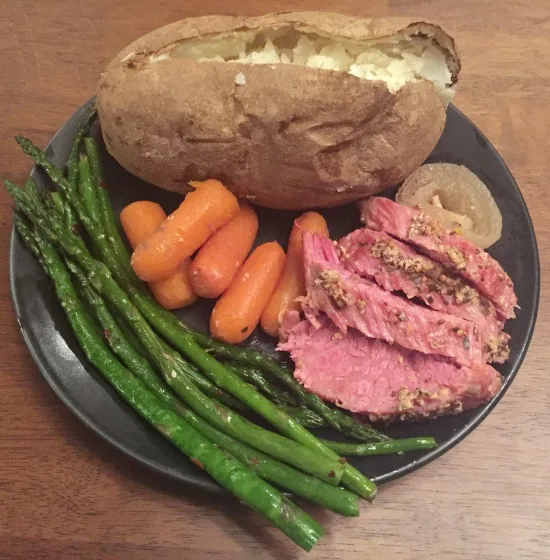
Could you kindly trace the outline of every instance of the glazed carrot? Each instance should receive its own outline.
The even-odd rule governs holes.
[[[327,224],[323,216],[315,212],[306,212],[295,220],[290,236],[287,249],[287,256],[283,272],[273,293],[261,317],[261,327],[268,334],[274,337],[278,336],[278,330],[282,311],[290,309],[300,310],[300,304],[295,299],[306,294],[302,252],[302,234],[304,230],[327,237],[329,236]]]
[[[121,225],[132,249],[134,249],[140,244],[146,241],[158,228],[166,218],[166,214],[160,205],[154,202],[148,201],[137,201],[130,204],[123,209],[120,214],[120,219]]]
[[[248,338],[258,324],[261,315],[276,285],[284,266],[285,254],[278,242],[268,242],[257,247],[252,253],[239,270],[232,284],[217,302],[213,310],[210,321],[210,330],[213,337],[228,343],[234,344],[239,343]]]
[[[132,256],[131,264],[139,278],[148,282],[160,280],[175,272],[181,263],[203,245],[214,232],[231,220],[238,211],[239,207],[236,197],[217,180],[208,180],[202,183],[194,183],[195,190],[189,193],[179,207],[164,221],[150,238],[136,247]]]
[[[198,297],[192,288],[189,276],[189,267],[192,260],[188,258],[181,264],[177,270],[168,277],[164,279],[149,283],[149,287],[156,301],[163,307],[170,310],[177,309],[187,306],[193,303]]]
[[[121,224],[131,246],[133,248],[146,241],[158,228],[166,218],[166,214],[159,204],[148,201],[137,201],[124,208],[120,215]],[[172,310],[184,307],[196,301],[197,297],[192,288],[189,278],[190,259],[185,259],[183,263],[168,277],[158,281],[149,283],[149,287],[156,301],[166,309]]]
[[[194,290],[201,298],[217,298],[230,286],[238,270],[246,258],[250,251],[258,230],[258,219],[255,211],[247,204],[241,204],[239,212],[225,225],[220,228],[205,244],[199,251],[190,267],[190,279]]]

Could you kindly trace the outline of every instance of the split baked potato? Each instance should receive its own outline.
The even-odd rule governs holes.
[[[333,13],[296,12],[251,17],[211,16],[188,19],[162,27],[133,42],[114,58],[100,79],[97,103],[103,135],[108,151],[129,171],[152,184],[176,192],[188,191],[188,180],[220,179],[238,196],[268,208],[301,209],[338,205],[370,195],[401,181],[424,161],[436,144],[444,127],[446,110],[459,75],[460,63],[453,39],[435,24],[402,18],[360,19]]]

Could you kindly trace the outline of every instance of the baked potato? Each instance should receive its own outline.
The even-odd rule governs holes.
[[[108,150],[128,171],[155,185],[176,192],[188,191],[188,180],[220,179],[238,196],[263,206],[280,209],[301,209],[339,205],[377,192],[399,182],[421,164],[434,147],[443,130],[447,106],[459,77],[460,63],[453,39],[435,24],[403,18],[363,19],[332,13],[296,12],[251,17],[211,16],[188,19],[162,27],[133,42],[116,56],[100,79],[97,104],[104,139]]]

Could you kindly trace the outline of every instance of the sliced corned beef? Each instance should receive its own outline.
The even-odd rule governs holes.
[[[500,332],[502,324],[497,318],[497,314],[493,304],[462,279],[428,257],[418,254],[412,247],[397,240],[385,233],[365,228],[353,232],[341,239],[338,245],[338,252],[341,263],[346,269],[373,280],[387,291],[401,291],[409,298],[420,298],[431,308],[440,311],[475,322],[480,330],[481,340],[498,342],[495,350],[500,349],[503,361],[509,354],[508,344],[509,334]]]
[[[350,328],[345,336],[325,317],[318,317],[318,329],[306,320],[293,326],[287,334],[288,339],[278,347],[289,352],[296,365],[295,376],[306,388],[321,397],[351,411],[369,415],[371,420],[389,420],[428,417],[457,413],[467,409],[476,407],[492,398],[501,387],[501,377],[493,368],[485,364],[475,364],[470,367],[456,365],[446,358],[416,352],[379,340],[370,339]]]
[[[479,292],[493,302],[499,313],[506,319],[515,317],[514,309],[518,304],[511,280],[497,261],[485,252],[463,237],[451,231],[444,230],[438,222],[419,210],[396,203],[390,199],[379,197],[372,197],[361,203],[361,213],[362,219],[368,228],[382,231],[414,245],[434,260],[456,272],[475,286]]]
[[[338,259],[336,249],[330,240],[305,232],[303,236],[304,260],[307,294],[303,307],[309,320],[315,324],[317,312],[322,311],[331,319],[341,332],[345,333],[349,326],[372,338],[377,338],[428,354],[436,354],[451,357],[462,363],[493,361],[495,353],[481,340],[479,328],[470,321],[419,306],[384,290],[375,284],[343,268]]]

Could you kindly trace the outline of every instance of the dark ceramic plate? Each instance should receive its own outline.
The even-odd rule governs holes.
[[[11,287],[16,312],[24,338],[43,376],[62,401],[87,425],[119,449],[155,470],[178,480],[212,491],[222,491],[207,475],[200,471],[131,410],[86,360],[70,329],[48,280],[35,260],[26,250],[17,236],[13,234],[10,253]],[[428,161],[462,163],[481,178],[491,190],[504,217],[503,237],[489,251],[502,265],[514,282],[521,309],[516,320],[508,322],[507,329],[511,336],[511,358],[499,369],[506,381],[496,398],[484,406],[457,416],[411,424],[395,424],[386,431],[393,437],[433,435],[441,445],[436,450],[395,456],[352,459],[359,469],[379,483],[404,475],[436,458],[462,439],[484,419],[509,387],[526,353],[533,331],[539,300],[539,261],[535,236],[528,210],[513,178],[497,152],[477,128],[457,109],[451,106],[443,136]],[[157,200],[169,212],[179,203],[180,197],[153,187],[130,175],[103,150],[106,178],[116,210],[137,199]],[[285,245],[295,213],[259,209],[261,229],[257,242],[275,239]],[[76,129],[88,104],[74,114],[53,138],[46,153],[56,165],[64,165]],[[342,207],[324,211],[333,237],[341,236],[360,225],[355,204]],[[196,327],[206,330],[211,304],[200,302],[178,314],[183,320]],[[249,344],[266,352],[273,353],[273,342],[257,331],[251,338]],[[32,173],[40,186],[46,183],[45,177],[35,169]],[[96,123],[93,132],[100,135]],[[334,438],[338,434],[325,432]]]

